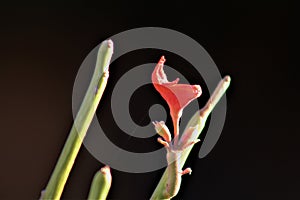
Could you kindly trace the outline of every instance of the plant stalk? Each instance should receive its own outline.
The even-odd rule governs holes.
[[[205,125],[207,119],[209,115],[215,106],[224,94],[228,88],[230,84],[231,79],[229,76],[225,76],[219,83],[208,101],[204,107],[200,110],[195,113],[188,123],[184,132],[189,128],[192,127],[196,127],[195,131],[189,139],[189,141],[193,141],[197,139],[200,135]],[[166,199],[164,195],[166,190],[166,186],[168,181],[168,168],[172,166],[168,166],[159,182],[150,199],[153,200],[157,200]],[[182,152],[181,156],[178,161],[179,163],[179,168],[182,169],[188,157],[191,150],[194,145],[191,145],[191,147],[189,147]]]
[[[101,168],[101,170],[96,173],[93,179],[91,186],[90,192],[88,198],[88,200],[104,200],[106,199],[110,189],[112,180],[112,179],[109,166],[104,166],[106,167]]]
[[[98,51],[96,64],[95,68],[94,73],[83,101],[74,121],[74,123],[58,160],[54,170],[51,176],[46,188],[41,197],[41,199],[60,199],[62,192],[75,160],[83,141],[97,108],[107,83],[108,78],[109,74],[108,69],[113,52],[113,44],[111,40],[107,40],[102,42],[100,46]]]

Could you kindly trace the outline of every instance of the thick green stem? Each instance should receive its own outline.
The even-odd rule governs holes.
[[[180,152],[175,152],[171,150],[168,150],[167,155],[168,166],[166,170],[168,171],[167,176],[168,174],[166,185],[166,187],[162,195],[163,197],[164,198],[169,199],[176,195],[178,192],[180,188],[182,177],[181,179],[182,174],[181,173],[181,169],[179,165],[179,161],[178,157],[180,156]]]
[[[188,128],[192,127],[196,127],[195,131],[189,139],[189,141],[193,141],[197,139],[200,135],[205,125],[205,123],[209,115],[214,107],[224,94],[229,86],[230,84],[230,78],[229,76],[225,76],[219,83],[217,87],[213,93],[205,106],[200,110],[195,113],[188,123],[184,132],[187,131]],[[170,184],[168,180],[168,168],[173,166],[168,166],[164,173],[151,197],[151,200],[166,199],[165,194],[167,183]],[[193,146],[192,144],[191,146],[187,148],[182,152],[181,156],[178,161],[179,161],[179,167],[181,170],[186,161]]]
[[[60,199],[62,192],[70,172],[80,148],[89,126],[92,120],[107,83],[108,75],[108,68],[113,52],[113,44],[111,40],[107,40],[102,43],[98,51],[97,60],[93,76],[78,113],[77,114],[70,132],[54,170],[48,183],[44,193],[41,198],[44,199]]]
[[[101,168],[101,170],[96,173],[94,177],[91,185],[90,192],[88,198],[88,200],[104,200],[106,199],[110,189],[112,180],[110,169],[108,166],[104,166],[106,167]]]

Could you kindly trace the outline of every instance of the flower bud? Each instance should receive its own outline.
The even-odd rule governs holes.
[[[171,138],[172,140],[170,132],[168,128],[163,121],[158,122],[156,121],[154,122],[153,123],[155,127],[156,132],[167,142],[171,142]]]

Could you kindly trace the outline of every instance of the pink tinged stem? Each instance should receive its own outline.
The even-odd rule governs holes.
[[[168,166],[166,170],[167,170],[167,181],[165,187],[164,197],[162,198],[169,199],[175,196],[178,192],[180,188],[182,177],[181,179],[182,174],[181,173],[181,169],[178,162],[179,157],[179,153],[177,152],[172,151],[168,151],[167,156]]]
[[[163,197],[161,197],[159,198],[168,199],[173,198],[179,192],[182,179],[182,175],[189,174],[191,174],[192,170],[189,168],[184,169],[182,172],[180,164],[180,159],[182,151],[178,151],[170,149],[170,150],[167,151],[167,156],[168,166],[166,170],[167,172],[167,181],[165,187],[165,192],[163,193]]]
[[[174,146],[178,146],[179,131],[179,117],[177,117],[173,120],[174,134]]]

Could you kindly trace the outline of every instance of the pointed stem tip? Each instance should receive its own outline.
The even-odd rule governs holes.
[[[109,48],[113,48],[113,41],[111,39],[107,39],[109,40],[106,40],[108,47]]]
[[[112,179],[111,175],[110,168],[109,166],[104,166],[106,167],[101,168],[95,175],[92,182],[90,192],[88,198],[90,200],[98,200],[107,199],[107,196],[109,192],[111,185]]]

